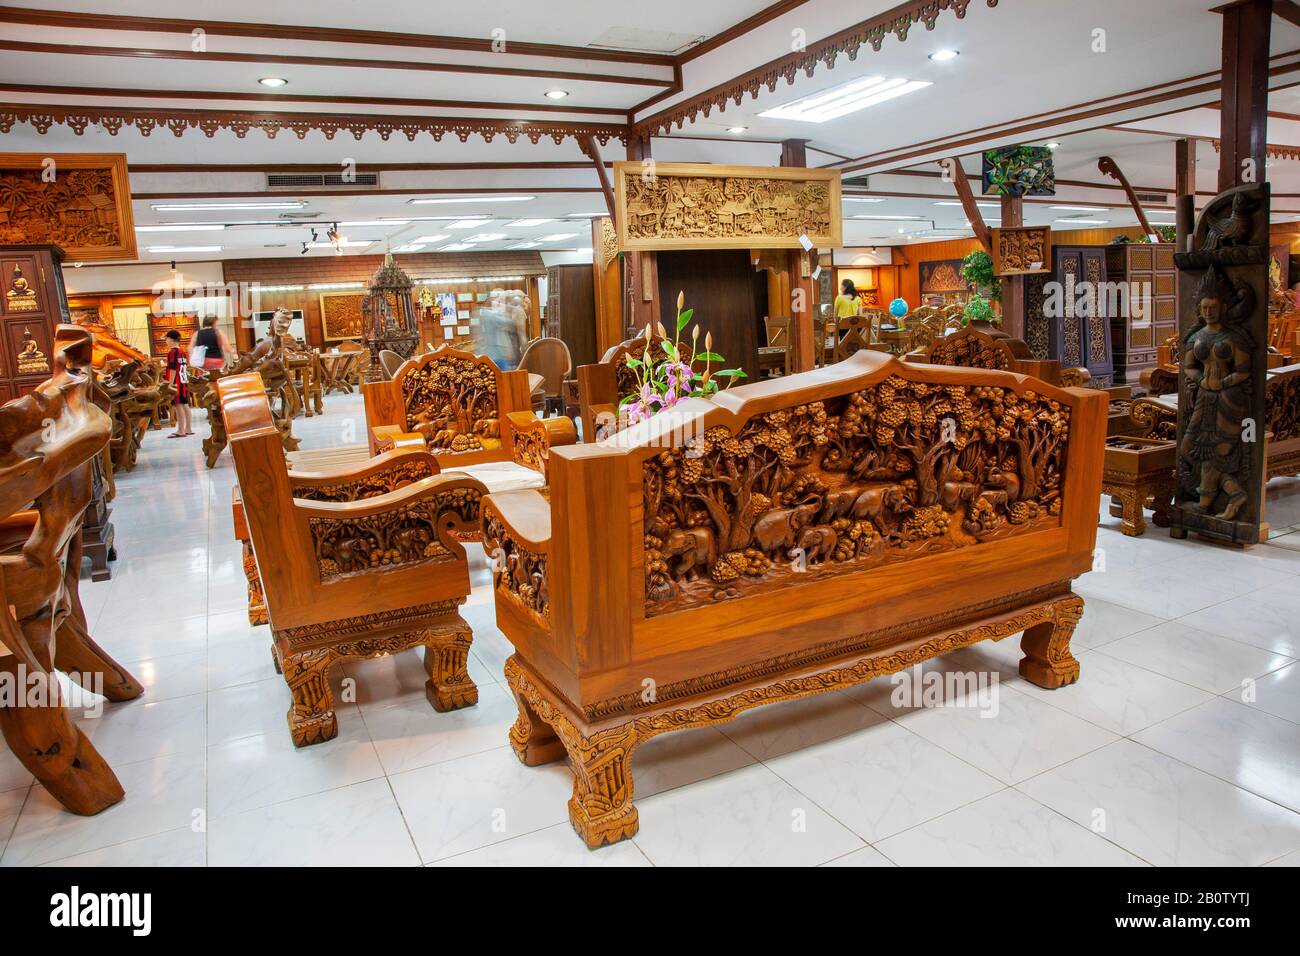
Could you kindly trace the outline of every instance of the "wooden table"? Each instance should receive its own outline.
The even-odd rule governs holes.
[[[335,389],[348,393],[352,393],[352,387],[348,379],[363,352],[343,352],[335,350],[321,352],[320,356],[324,377],[322,385],[325,394],[331,394]]]

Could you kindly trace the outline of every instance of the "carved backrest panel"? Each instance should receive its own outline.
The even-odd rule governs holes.
[[[906,378],[897,373],[856,391],[756,415],[733,433],[727,426],[714,426],[689,442],[644,459],[645,611],[651,615],[748,595],[758,591],[964,547],[1060,524],[1071,407],[1028,388],[1019,391],[1008,385],[938,384],[925,382],[924,366],[912,366]]]
[[[431,459],[422,455],[411,455],[408,460],[379,472],[324,485],[318,484],[307,485],[292,483],[293,497],[308,500],[345,502],[361,500],[390,492],[399,488],[437,473]]]
[[[936,340],[921,360],[929,364],[1007,371],[1014,370],[1017,357],[1005,339],[997,338],[974,326],[968,326],[960,331]]]
[[[1275,370],[1266,379],[1267,429],[1274,443],[1300,438],[1300,364]]]
[[[405,429],[423,435],[431,452],[438,453],[457,453],[499,448],[501,431],[498,395],[498,370],[489,358],[446,348],[418,357],[403,365],[396,377],[405,411]]]

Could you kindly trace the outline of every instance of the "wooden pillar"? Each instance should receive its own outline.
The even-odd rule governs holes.
[[[1023,341],[1025,336],[1025,294],[1024,275],[1001,277],[1002,330],[1010,336]],[[1001,228],[1019,227],[1023,225],[1023,199],[1019,197],[1002,197],[1001,202]],[[1050,267],[1050,263],[1045,263],[1045,267]]]
[[[1197,140],[1193,138],[1185,138],[1175,142],[1175,206],[1176,228],[1176,251],[1186,251],[1189,247],[1187,241],[1195,227],[1195,205],[1197,170]]]
[[[1265,464],[1268,270],[1270,193],[1264,178],[1267,125],[1267,85],[1273,0],[1242,0],[1218,9],[1223,19],[1219,193],[1203,208],[1185,249],[1174,256],[1179,270],[1180,361],[1177,436],[1176,488],[1170,515],[1170,535],[1184,539],[1189,533],[1245,547],[1267,538],[1264,510]],[[1187,179],[1179,187],[1194,185]]]
[[[1269,59],[1268,51],[1273,7],[1272,0],[1241,0],[1220,9],[1223,19],[1221,130],[1219,192],[1247,183],[1263,181],[1266,161],[1267,102]]]
[[[613,233],[613,220],[607,217],[593,217],[591,224],[591,238],[593,254],[593,274],[596,327],[595,331],[596,353],[598,359],[610,348],[621,343],[626,338],[626,324],[622,311],[623,296],[620,289],[620,265]]]
[[[627,252],[624,257],[624,277],[627,307],[627,336],[631,337],[643,330],[647,324],[657,324],[660,320],[657,258],[655,252]],[[650,140],[630,137],[626,153],[628,160],[643,161],[652,159]]]
[[[816,283],[811,276],[818,258],[817,251],[799,248],[788,251],[787,264],[790,292],[790,368],[795,372],[811,370],[816,364],[816,349],[821,345],[815,341],[813,321],[816,309]],[[781,167],[807,167],[805,139],[789,139],[782,142]],[[842,214],[840,210],[833,210],[834,215]]]

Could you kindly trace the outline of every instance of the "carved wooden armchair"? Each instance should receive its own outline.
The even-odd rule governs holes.
[[[1071,593],[1071,579],[1092,568],[1107,401],[1103,392],[1059,387],[1010,372],[913,364],[865,350],[839,365],[727,390],[711,400],[693,399],[604,441],[551,450],[549,497],[530,491],[489,495],[482,505],[485,546],[499,554],[493,576],[498,625],[515,647],[505,673],[520,710],[509,741],[528,766],[568,757],[575,779],[569,819],[590,848],[631,836],[637,828],[631,759],[637,745],[662,732],[729,721],[747,708],[849,686],[982,640],[1022,634],[1021,676],[1049,689],[1077,680],[1080,668],[1067,646],[1083,602]]]
[[[449,710],[477,703],[477,689],[465,670],[472,632],[457,611],[470,591],[468,567],[461,537],[474,531],[484,485],[462,474],[431,475],[358,500],[329,500],[363,494],[356,485],[374,481],[375,471],[351,477],[350,483],[330,475],[337,487],[316,487],[316,500],[296,497],[265,393],[256,375],[224,377],[217,385],[239,481],[246,532],[260,575],[273,642],[273,658],[294,697],[287,718],[294,745],[303,746],[334,738],[338,726],[327,674],[338,661],[382,656],[424,645],[428,698],[436,710]]]
[[[1176,334],[1167,338],[1161,345],[1157,346],[1157,353],[1155,365],[1140,372],[1139,380],[1151,396],[1177,393],[1180,356],[1179,338]]]
[[[82,516],[92,497],[93,464],[111,435],[110,417],[94,403],[91,335],[76,325],[59,325],[54,336],[54,376],[30,394],[0,407],[0,668],[26,698],[16,703],[8,693],[0,701],[0,729],[17,759],[71,812],[91,816],[120,801],[125,793],[112,770],[72,720],[55,673],[56,669],[114,702],[139,697],[143,688],[90,638],[79,595]]]
[[[141,401],[132,383],[139,364],[133,360],[128,362],[108,362],[99,383],[111,402],[109,413],[112,420],[112,430],[108,446],[113,468],[128,473],[134,469],[145,431],[149,429],[154,413],[154,404],[151,400]]]
[[[1084,386],[1091,376],[1086,369],[1067,370],[1068,374],[1062,372],[1059,361],[1038,359],[1032,353],[1026,344],[987,324],[972,322],[959,331],[938,339],[928,347],[910,352],[904,357],[907,362],[1009,371],[1036,377],[1053,384],[1077,387]]]

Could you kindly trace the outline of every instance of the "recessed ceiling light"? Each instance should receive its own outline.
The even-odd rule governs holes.
[[[147,251],[151,253],[167,254],[172,253],[199,253],[218,252],[222,250],[222,245],[190,246],[160,245],[147,247]]]
[[[425,198],[416,198],[408,201],[412,204],[443,204],[477,202],[513,202],[534,200],[536,196],[524,195],[478,195],[474,196]]]
[[[929,81],[908,81],[902,78],[888,79],[882,76],[870,76],[836,86],[760,113],[764,117],[820,123],[863,109],[932,85]]]
[[[507,224],[507,227],[517,227],[521,228],[538,226],[554,220],[547,218],[533,218],[531,219],[521,219],[513,221]]]
[[[1046,148],[1053,151],[1057,150],[1060,146],[1060,142],[1050,142],[1046,144]]]
[[[550,99],[557,100],[564,99],[569,95],[569,91],[558,89],[545,91],[545,96]]]
[[[939,49],[928,55],[930,59],[937,62],[942,62],[949,61],[956,58],[960,55],[959,51],[951,49]]]
[[[144,225],[135,227],[135,232],[177,232],[200,231],[220,231],[225,229],[225,224],[195,224],[172,224]]]
[[[282,87],[288,84],[288,80],[280,77],[264,77],[257,80],[260,84],[268,87],[275,88]]]
[[[304,208],[307,204],[302,201],[279,201],[277,202],[241,202],[219,203],[165,203],[151,205],[152,210],[161,212],[192,211],[259,210],[291,210]]]
[[[748,127],[742,126],[733,126],[727,128],[727,132],[735,134],[740,133],[747,131]]]

